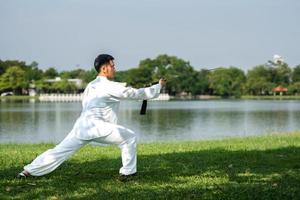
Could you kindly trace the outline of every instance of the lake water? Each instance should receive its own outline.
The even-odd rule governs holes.
[[[133,130],[137,133],[140,143],[159,141],[219,139],[231,137],[240,137],[256,135],[262,135],[277,132],[287,132],[300,130],[300,101],[284,100],[213,100],[209,101],[180,101],[158,102],[148,102],[148,108],[146,116],[139,115],[139,110],[142,102],[137,101],[125,101],[121,103],[119,117],[119,124],[123,125]],[[52,142],[56,143],[60,141],[68,134],[81,111],[81,102],[72,103],[16,102],[1,102],[0,104],[0,142],[5,143],[9,142],[26,143]]]

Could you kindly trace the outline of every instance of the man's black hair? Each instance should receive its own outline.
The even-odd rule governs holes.
[[[100,71],[101,66],[108,63],[112,60],[114,60],[114,59],[111,55],[105,54],[101,54],[97,56],[94,62],[94,66],[97,72],[99,73]]]

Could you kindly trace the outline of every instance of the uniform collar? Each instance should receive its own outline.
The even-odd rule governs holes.
[[[108,80],[107,77],[103,76],[97,76],[97,79],[104,80]]]

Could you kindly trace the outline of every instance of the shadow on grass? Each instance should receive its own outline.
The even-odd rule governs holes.
[[[300,199],[300,147],[288,147],[284,148],[262,151],[230,151],[222,149],[215,149],[200,151],[185,152],[150,155],[138,155],[138,177],[131,182],[123,183],[117,181],[118,169],[120,165],[120,159],[101,159],[94,161],[80,163],[72,159],[66,162],[51,174],[41,177],[33,177],[26,180],[15,180],[13,177],[21,168],[11,168],[6,170],[0,169],[0,177],[4,184],[1,190],[0,196],[9,198],[14,197],[24,199],[42,199],[52,197],[77,199],[75,198],[92,199],[176,199],[278,199]]]

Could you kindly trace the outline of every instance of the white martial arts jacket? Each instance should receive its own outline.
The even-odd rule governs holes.
[[[76,137],[80,139],[87,140],[105,136],[109,134],[113,131],[116,126],[117,122],[117,115],[120,102],[121,99],[150,99],[158,97],[161,88],[160,83],[146,88],[136,89],[129,87],[125,87],[124,84],[108,80],[106,77],[101,76],[97,76],[97,78],[88,84],[84,92],[82,104],[83,109],[81,115],[77,120],[73,128]]]

